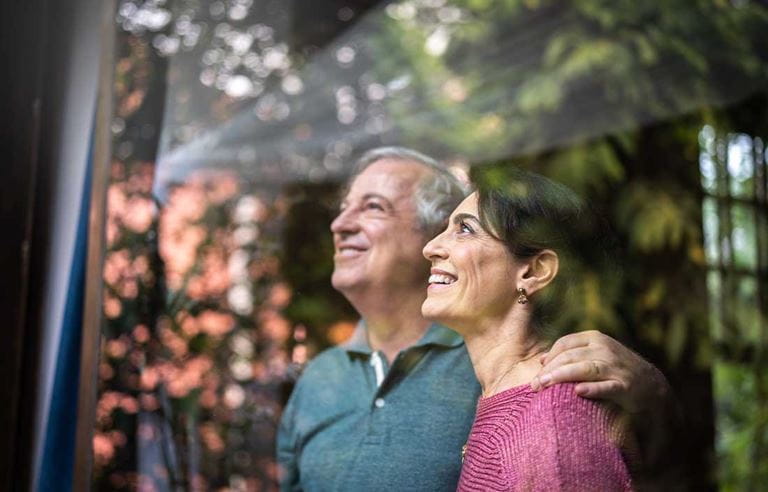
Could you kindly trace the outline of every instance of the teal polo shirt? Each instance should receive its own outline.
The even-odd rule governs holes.
[[[428,491],[455,490],[461,470],[461,449],[470,431],[480,390],[462,338],[455,331],[433,323],[419,342],[398,354],[390,367],[382,353],[372,351],[367,341],[365,324],[360,322],[349,342],[323,352],[310,362],[299,379],[282,416],[277,438],[282,490],[327,491],[376,491],[409,490]]]

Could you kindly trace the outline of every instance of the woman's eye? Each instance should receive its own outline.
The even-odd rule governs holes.
[[[460,232],[465,233],[473,233],[474,231],[468,224],[463,221],[459,223],[459,228]]]
[[[377,210],[382,211],[385,209],[381,205],[375,202],[370,202],[365,205],[365,209],[372,210]]]

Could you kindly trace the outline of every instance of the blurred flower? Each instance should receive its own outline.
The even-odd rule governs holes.
[[[122,249],[108,254],[105,259],[103,271],[103,277],[105,282],[113,286],[117,285],[121,278],[129,274],[130,260],[129,250]]]
[[[231,331],[234,326],[234,321],[231,315],[208,310],[201,313],[198,317],[201,330],[202,331],[213,337],[219,337]]]
[[[148,162],[144,162],[139,164],[133,164],[131,167],[131,172],[127,184],[127,190],[132,193],[136,193],[148,195],[152,192],[154,181],[155,168],[154,163]],[[145,132],[144,128],[141,132]]]
[[[135,278],[129,278],[120,283],[118,287],[118,292],[120,296],[125,299],[134,299],[138,294],[138,283]]]
[[[114,456],[115,452],[114,445],[110,437],[104,434],[96,432],[93,438],[93,446],[94,460],[98,466],[103,466],[109,463]]]
[[[122,309],[122,305],[119,299],[112,296],[105,292],[103,304],[104,306],[104,312],[107,318],[113,319],[118,317],[121,313]]]
[[[161,369],[162,378],[168,389],[169,394],[176,398],[181,398],[187,396],[189,392],[202,386],[203,376],[213,365],[212,360],[206,356],[199,356],[188,360],[180,365],[164,364]]]
[[[110,357],[115,358],[122,358],[126,354],[127,350],[127,343],[122,339],[113,339],[106,342],[106,352]]]
[[[114,371],[110,365],[110,364],[103,362],[99,364],[99,378],[102,380],[108,380],[114,377]]]
[[[139,407],[137,400],[135,398],[128,396],[123,396],[120,401],[120,406],[125,413],[132,414],[136,413],[138,411]]]
[[[201,275],[191,278],[187,286],[187,293],[190,298],[198,300],[211,296],[220,296],[230,287],[230,280],[226,263],[224,251],[220,248],[208,248],[205,253],[202,259],[202,270]]]
[[[217,404],[218,400],[215,390],[205,389],[201,394],[199,400],[200,405],[206,408],[213,408]]]
[[[125,445],[127,441],[126,435],[122,432],[118,430],[114,430],[109,433],[109,436],[113,444],[117,447]]]
[[[188,353],[188,347],[185,341],[169,327],[164,327],[160,329],[160,341],[169,349],[170,349],[174,357],[181,358]]]
[[[307,362],[308,358],[308,354],[306,345],[302,344],[297,345],[293,348],[292,355],[292,362],[296,364],[303,364]]]
[[[235,379],[240,381],[244,381],[249,379],[252,377],[253,373],[251,365],[247,360],[238,357],[234,357],[229,366],[232,374]]]
[[[289,339],[291,332],[291,327],[289,322],[281,315],[276,311],[270,309],[262,312],[259,317],[260,327],[260,334],[265,338],[276,342],[283,343]]]
[[[155,367],[145,367],[141,372],[140,381],[141,389],[147,391],[153,390],[157,385],[160,378],[160,375]]]
[[[189,316],[184,319],[181,324],[181,330],[187,337],[191,338],[198,334],[200,330],[199,323],[197,319],[193,317]]]
[[[342,321],[334,324],[328,329],[327,336],[329,341],[334,344],[340,344],[347,340],[352,334],[355,328],[355,324],[347,321]]]
[[[231,338],[230,342],[230,346],[233,351],[238,355],[244,358],[250,358],[253,354],[253,342],[246,336],[242,334],[237,334]]]
[[[234,219],[236,223],[261,222],[266,219],[267,213],[267,208],[260,199],[250,195],[245,195],[240,198],[237,203],[234,214]]]
[[[226,406],[232,409],[239,408],[244,403],[245,399],[245,392],[242,387],[236,384],[231,384],[227,386],[224,392],[223,398]]]
[[[149,339],[150,336],[148,328],[144,324],[139,324],[134,328],[132,333],[135,340],[140,343],[146,343]]]
[[[290,301],[292,294],[290,287],[284,282],[281,282],[276,284],[271,288],[269,296],[269,302],[274,306],[278,308],[282,308],[286,306]]]
[[[253,309],[253,299],[250,290],[247,285],[237,285],[230,289],[227,296],[227,300],[231,308],[236,314],[247,315],[251,313]]]
[[[122,217],[122,221],[127,228],[137,233],[143,233],[148,230],[155,216],[155,205],[150,199],[138,196],[133,196],[128,201],[125,207]]]
[[[225,448],[225,444],[218,431],[212,423],[207,423],[200,426],[200,435],[203,442],[208,449],[215,453],[221,453]]]
[[[239,190],[239,184],[235,175],[227,173],[218,175],[211,180],[209,186],[208,197],[213,204],[220,204],[236,195]]]

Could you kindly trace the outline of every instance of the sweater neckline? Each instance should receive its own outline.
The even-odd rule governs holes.
[[[486,397],[480,397],[478,401],[477,413],[479,414],[493,409],[497,407],[506,405],[510,401],[518,398],[523,395],[529,394],[534,392],[529,383],[524,384],[512,387],[490,396]]]

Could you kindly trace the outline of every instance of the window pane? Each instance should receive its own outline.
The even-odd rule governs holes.
[[[590,2],[447,0],[192,1],[119,1],[112,178],[109,191],[106,258],[104,266],[104,325],[95,440],[94,488],[101,490],[276,490],[280,477],[274,441],[285,404],[304,370],[323,351],[350,339],[364,310],[333,288],[331,277],[341,248],[329,231],[344,202],[358,158],[371,148],[402,145],[433,156],[460,179],[499,184],[512,183],[516,166],[563,183],[593,206],[582,234],[562,256],[561,276],[572,275],[560,314],[546,326],[553,334],[598,329],[639,350],[667,373],[694,429],[674,438],[684,461],[674,483],[656,483],[657,488],[740,488],[763,479],[745,466],[713,470],[715,452],[724,467],[741,461],[749,423],[739,413],[764,405],[764,393],[748,390],[743,403],[726,385],[754,385],[751,354],[764,343],[756,308],[762,287],[758,221],[766,222],[766,210],[751,204],[759,169],[753,161],[753,139],[765,128],[763,92],[765,56],[756,48],[765,31],[766,9],[756,2],[606,5]],[[383,453],[364,477],[408,476],[414,487],[432,477],[428,472],[408,473],[409,466],[426,468],[428,450],[450,451],[423,436],[422,428],[408,422],[386,428],[386,435],[407,438],[407,445]],[[429,270],[421,252],[426,239],[416,246],[402,239],[392,249],[411,256],[370,282],[391,282],[374,297],[377,308],[398,312],[393,300],[406,287],[397,281],[423,269],[414,299],[424,300]],[[359,425],[326,454],[328,468],[358,454]],[[330,371],[321,381],[329,402],[354,401],[355,389],[338,387]],[[419,409],[457,408],[468,402],[441,389]],[[425,223],[412,221],[377,237],[382,240],[424,234]],[[413,397],[427,399],[430,389],[451,379],[440,373]],[[461,466],[456,453],[438,465],[457,477]],[[425,193],[420,189],[407,197],[414,211]]]
[[[750,198],[754,195],[754,184],[753,180],[754,172],[754,166],[752,148],[752,140],[749,136],[741,134],[731,135],[729,139],[728,156],[728,163],[727,167],[730,180],[730,194],[737,197]]]
[[[757,266],[755,224],[755,213],[753,207],[741,205],[734,205],[732,209],[732,222],[731,241],[734,263],[738,267],[749,269],[754,272]]]

